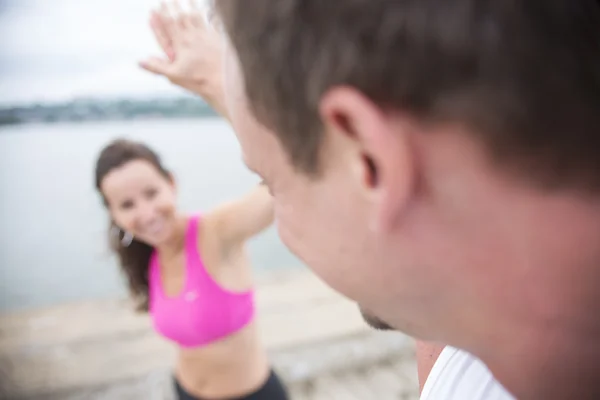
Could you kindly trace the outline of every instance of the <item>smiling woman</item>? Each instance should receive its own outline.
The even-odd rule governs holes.
[[[96,186],[102,197],[111,217],[112,244],[120,259],[132,293],[140,309],[149,311],[155,330],[179,347],[175,373],[174,386],[179,400],[233,399],[246,400],[284,400],[288,398],[285,388],[271,369],[267,354],[258,337],[250,266],[245,251],[245,243],[273,223],[274,203],[266,185],[260,185],[242,198],[224,204],[201,215],[185,215],[176,208],[177,187],[173,176],[162,164],[159,156],[144,144],[123,140],[118,140],[109,144],[100,154],[96,168]],[[221,41],[207,29],[197,7],[188,13],[178,12],[177,22],[164,4],[162,9],[151,14],[150,24],[166,58],[153,58],[141,64],[145,69],[168,77],[169,81],[201,96],[226,118],[221,88]],[[198,48],[202,48],[201,57],[196,57]],[[171,4],[177,12],[178,4]]]
[[[160,157],[151,149],[142,143],[119,139],[108,144],[97,159],[95,184],[110,214],[110,240],[113,250],[117,253],[131,293],[140,311],[149,311],[156,331],[179,346],[174,385],[181,400],[215,398],[285,400],[288,395],[271,368],[265,351],[260,342],[255,324],[255,307],[250,268],[244,249],[247,240],[266,229],[273,222],[273,203],[266,187],[262,184],[241,199],[232,201],[202,215],[185,215],[177,209],[177,188],[173,176],[162,164]]]

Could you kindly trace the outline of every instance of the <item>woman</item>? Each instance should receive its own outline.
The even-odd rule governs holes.
[[[271,368],[265,350],[258,339],[250,267],[244,249],[245,242],[269,226],[273,220],[273,203],[266,187],[261,185],[242,198],[228,203],[202,215],[185,215],[176,208],[176,186],[172,175],[162,164],[158,155],[143,144],[124,140],[117,140],[107,146],[100,154],[96,167],[96,185],[110,214],[112,222],[112,244],[127,278],[130,290],[140,309],[149,311],[156,331],[179,346],[175,372],[175,389],[180,400],[215,400],[219,399],[284,400],[288,398],[285,389]],[[191,62],[180,45],[167,62],[184,59],[202,79],[189,86],[213,104],[220,104],[219,46],[215,41],[213,61],[207,63]],[[203,24],[194,23],[196,40],[207,39],[201,35],[206,31]],[[185,73],[180,73],[181,80],[172,82],[185,87],[188,81]],[[170,40],[180,33],[171,30],[160,38]],[[157,35],[157,18],[166,16],[154,13],[152,24]],[[162,29],[171,20],[161,19],[158,23]]]
[[[179,345],[175,376],[175,387],[180,399],[229,399],[282,400],[287,398],[284,388],[270,368],[265,350],[260,343],[255,322],[255,311],[250,269],[244,250],[244,242],[266,228],[273,222],[272,200],[263,184],[242,198],[223,205],[203,215],[185,215],[176,208],[176,186],[172,175],[162,164],[159,156],[143,144],[124,140],[117,140],[108,145],[101,153],[96,166],[96,185],[109,211],[112,223],[111,243],[119,258],[131,292],[140,310],[149,310],[155,331]]]

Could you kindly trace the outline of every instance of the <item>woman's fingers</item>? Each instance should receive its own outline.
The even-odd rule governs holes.
[[[152,57],[139,63],[140,67],[152,73],[159,75],[165,76],[169,78],[171,74],[171,63],[167,60],[156,57]]]
[[[192,23],[191,18],[189,12],[184,11],[179,0],[172,0],[171,5],[172,11],[176,22],[176,26],[180,34],[182,34],[188,29],[192,27]]]
[[[205,20],[199,7],[196,1],[197,0],[189,0],[190,17],[190,21],[193,26],[197,28],[204,27],[205,25]]]
[[[167,30],[164,22],[160,12],[156,11],[152,11],[150,18],[150,26],[153,33],[160,47],[166,56],[172,61],[175,55],[171,38]]]
[[[160,6],[159,11],[157,12],[163,31],[165,35],[169,40],[174,51],[180,37],[177,27],[174,15],[168,3],[164,0],[162,0]]]

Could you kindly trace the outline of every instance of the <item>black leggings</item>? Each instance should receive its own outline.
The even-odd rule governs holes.
[[[288,400],[289,397],[285,388],[275,372],[271,371],[270,375],[266,382],[256,391],[240,397],[224,399],[205,399],[196,397],[186,391],[175,378],[174,382],[178,400]]]

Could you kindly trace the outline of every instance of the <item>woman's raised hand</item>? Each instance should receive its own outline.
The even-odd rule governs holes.
[[[225,116],[222,85],[222,41],[217,32],[208,24],[194,0],[190,0],[188,9],[184,10],[177,0],[162,2],[160,8],[151,12],[150,19],[150,26],[156,40],[164,53],[163,57],[152,57],[140,62],[140,66],[149,72],[166,77],[172,83],[200,95],[218,112]]]

